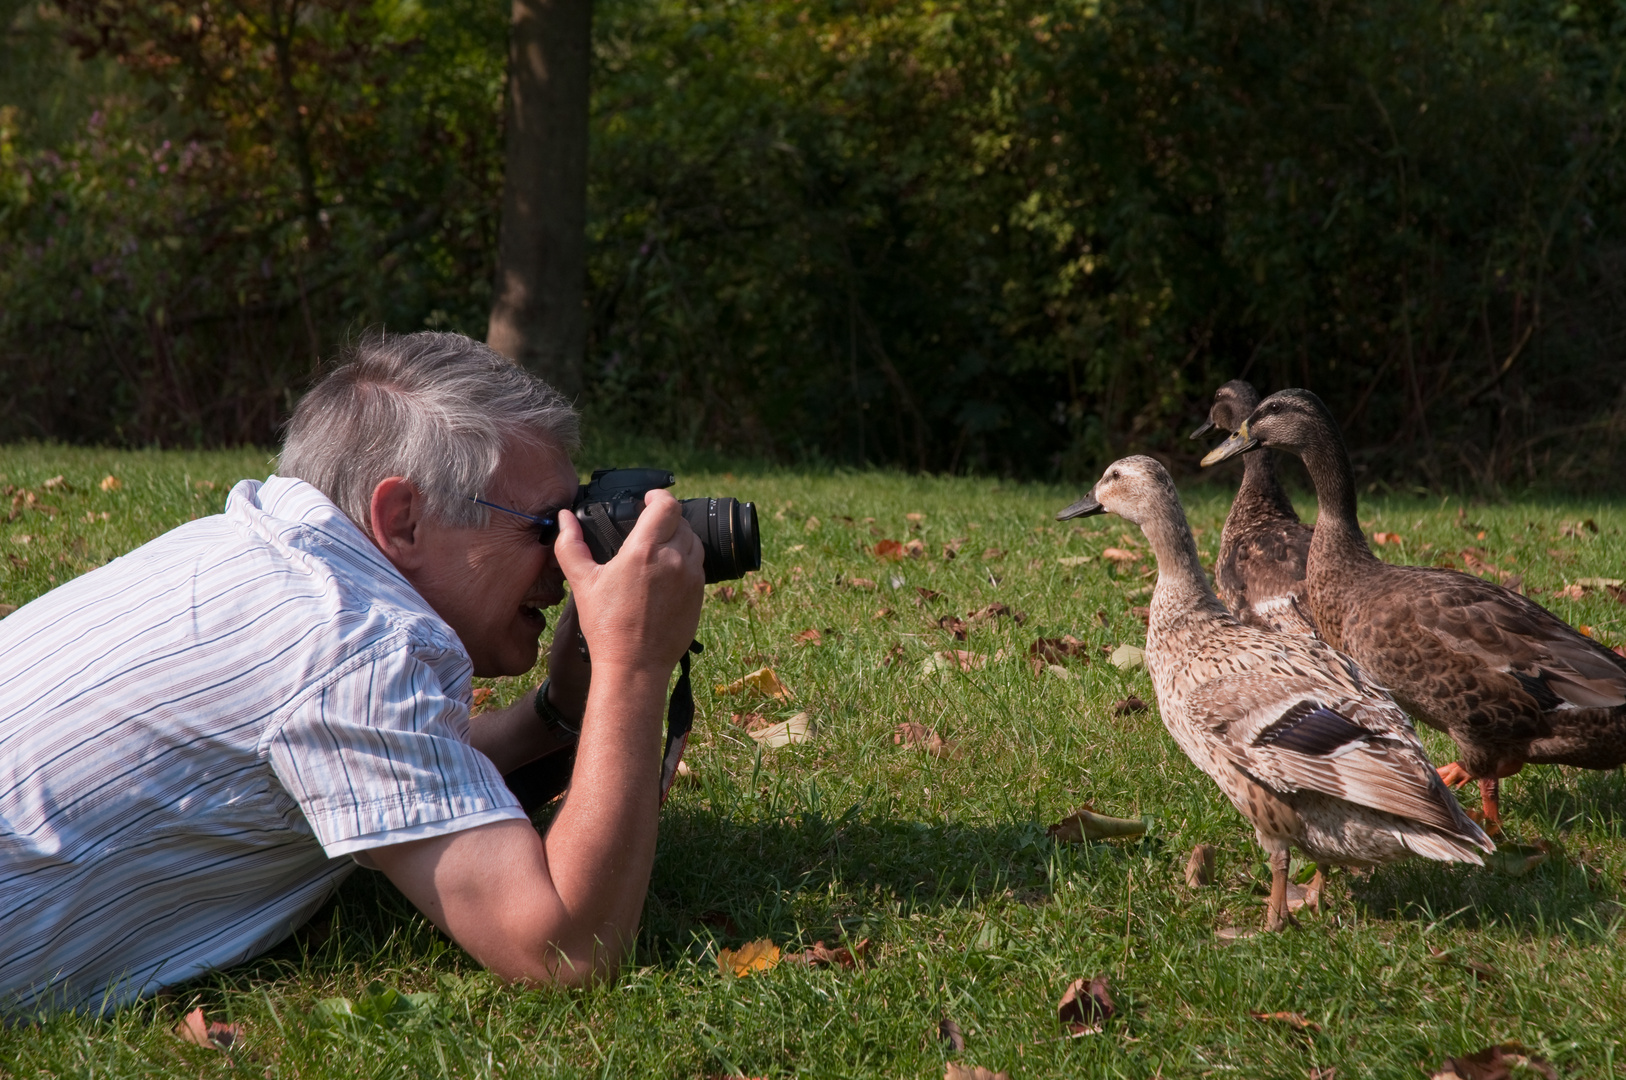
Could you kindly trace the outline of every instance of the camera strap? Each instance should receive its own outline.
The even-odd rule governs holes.
[[[691,678],[691,654],[697,655],[703,652],[703,644],[693,640],[680,660],[680,673],[670,697],[667,724],[667,730],[660,782],[660,802],[664,803],[676,776],[692,726],[695,709]]]

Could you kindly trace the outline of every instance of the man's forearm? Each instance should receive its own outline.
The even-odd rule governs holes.
[[[614,966],[636,933],[654,857],[659,804],[659,738],[670,672],[596,670],[586,709],[570,793],[543,840],[555,889],[581,939],[560,943],[574,963],[588,962],[601,969]]]

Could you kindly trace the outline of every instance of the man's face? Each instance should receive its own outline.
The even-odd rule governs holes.
[[[539,543],[535,525],[513,515],[491,509],[485,528],[453,528],[434,521],[425,521],[426,558],[412,578],[414,586],[456,632],[473,661],[474,675],[485,677],[523,674],[535,665],[539,638],[546,625],[542,610],[563,600],[564,577],[550,547]],[[525,443],[511,443],[487,491],[478,493],[482,499],[532,516],[544,516],[573,502],[579,481],[567,456],[555,447]]]

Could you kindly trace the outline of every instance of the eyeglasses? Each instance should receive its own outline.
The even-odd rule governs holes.
[[[558,510],[549,511],[546,516],[539,517],[514,510],[470,495],[469,500],[486,507],[504,512],[529,522],[536,527],[539,542],[545,546],[553,543],[557,537],[559,529]]]

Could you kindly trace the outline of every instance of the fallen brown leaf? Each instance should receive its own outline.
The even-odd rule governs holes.
[[[1136,562],[1140,557],[1137,553],[1115,547],[1108,547],[1102,553],[1103,558],[1120,563]]]
[[[1516,1041],[1487,1047],[1470,1055],[1447,1058],[1440,1069],[1430,1074],[1430,1080],[1508,1080],[1514,1075],[1512,1069],[1516,1064],[1551,1080],[1557,1080],[1559,1074],[1553,1066],[1543,1059],[1532,1055]]]
[[[941,593],[924,587],[916,586],[915,588],[918,598],[918,603],[930,603],[935,601],[940,598]]]
[[[1193,848],[1185,869],[1185,880],[1188,887],[1193,888],[1204,887],[1212,884],[1215,876],[1216,850],[1214,846],[1209,844],[1198,844]]]
[[[769,726],[772,722],[758,712],[748,712],[746,713],[733,713],[730,717],[731,722],[737,726],[744,728],[747,732],[753,732]]]
[[[982,552],[980,557],[984,561],[998,561],[1003,559],[1006,553],[1003,549],[995,548],[987,548]]]
[[[826,947],[822,940],[816,942],[815,946],[798,953],[786,954],[782,962],[803,964],[810,967],[834,966],[849,969],[854,969],[862,964],[869,948],[870,942],[867,938],[854,945],[850,950],[847,946],[839,946],[833,949]]]
[[[906,520],[913,524],[919,525],[924,519],[924,514],[917,512],[910,512],[905,514]]]
[[[715,692],[719,694],[733,694],[742,692],[748,689],[770,696],[782,701],[789,700],[792,695],[790,690],[779,678],[771,667],[763,667],[732,682],[714,687]]]
[[[1488,964],[1469,957],[1459,956],[1455,950],[1442,950],[1429,946],[1432,962],[1444,966],[1453,966],[1462,968],[1479,978],[1488,981],[1500,978],[1501,974],[1499,970]]]
[[[1146,833],[1147,824],[1145,819],[1124,819],[1098,814],[1087,803],[1047,829],[1048,834],[1058,842],[1077,843],[1092,840],[1137,836]]]
[[[199,1007],[187,1013],[179,1023],[172,1029],[175,1036],[186,1042],[210,1049],[228,1051],[241,1044],[245,1033],[244,1025],[237,1023],[211,1022],[206,1020],[203,1008]]]
[[[1015,611],[1001,601],[993,601],[984,607],[970,613],[967,617],[969,623],[973,626],[1005,616],[1011,617],[1018,626],[1022,625],[1026,620],[1026,612]]]
[[[1373,532],[1373,541],[1376,545],[1381,546],[1388,544],[1400,545],[1404,542],[1401,534],[1390,532]]]
[[[942,616],[937,621],[938,627],[951,634],[955,640],[966,641],[968,633],[968,624],[963,620],[951,614]]]
[[[765,597],[769,595],[773,592],[773,587],[772,583],[766,580],[756,580],[752,582],[752,586],[759,595]]]
[[[746,943],[736,950],[722,949],[717,955],[720,974],[741,977],[751,973],[771,970],[781,962],[781,950],[769,939],[764,938]]]
[[[1336,1067],[1329,1066],[1327,1067],[1311,1067],[1308,1074],[1308,1080],[1336,1080],[1337,1075],[1337,1071]]]
[[[100,481],[99,488],[104,492],[110,492],[120,490],[123,486],[121,481],[116,476],[109,474]]]
[[[815,516],[810,516],[805,520],[803,528],[807,532],[813,532],[818,530],[821,524],[819,519]]]
[[[950,540],[943,544],[943,558],[946,560],[951,560],[955,558],[969,538],[965,537],[958,537]]]
[[[737,597],[737,590],[731,585],[724,584],[716,587],[712,593],[712,597],[720,602],[727,603],[733,602]]]
[[[1263,1022],[1283,1023],[1299,1031],[1313,1031],[1318,1032],[1322,1029],[1319,1024],[1308,1019],[1300,1013],[1283,1011],[1273,1012],[1249,1011],[1250,1017]]]
[[[1233,926],[1229,926],[1216,929],[1215,938],[1222,943],[1228,944],[1237,941],[1257,936],[1257,931]]]
[[[471,715],[477,714],[486,707],[492,695],[491,687],[478,687],[471,690]]]
[[[906,555],[904,545],[894,539],[882,539],[877,541],[872,550],[872,554],[878,559],[885,561],[901,561]]]
[[[1087,648],[1086,644],[1072,635],[1065,635],[1060,638],[1039,638],[1030,645],[1028,650],[1030,657],[1048,664],[1060,664],[1070,658],[1087,658],[1086,652]]]
[[[844,580],[848,587],[871,591],[877,588],[876,582],[872,580],[860,577],[851,577]]]
[[[943,1018],[938,1025],[938,1034],[939,1040],[947,1045],[950,1052],[962,1052],[965,1048],[965,1042],[963,1033],[957,1022],[951,1019]]]
[[[928,659],[929,670],[957,669],[962,672],[978,671],[986,665],[986,657],[978,653],[965,650],[944,650],[933,653]]]
[[[822,641],[822,636],[819,630],[815,628],[809,628],[792,635],[793,639],[798,645],[819,645]]]
[[[1087,981],[1081,977],[1069,985],[1058,1006],[1058,1019],[1071,1037],[1099,1033],[1117,1011],[1110,995],[1106,975],[1099,975]]]
[[[1136,696],[1131,695],[1130,697],[1114,702],[1111,708],[1112,715],[1118,717],[1146,711],[1149,707],[1147,703]]]
[[[967,756],[964,750],[956,741],[943,739],[935,730],[925,725],[913,722],[905,722],[897,725],[893,737],[894,744],[913,749],[918,749],[933,757],[949,760],[960,760]]]
[[[904,647],[901,642],[893,645],[881,658],[878,663],[877,667],[890,667],[902,663],[905,656]]]
[[[922,541],[917,538],[911,538],[903,544],[903,551],[910,558],[919,558],[925,555],[925,547]]]
[[[947,1063],[943,1080],[1011,1080],[1009,1073],[1005,1071],[995,1072],[981,1066],[967,1065],[952,1061]]]
[[[1149,625],[1150,611],[1150,607],[1140,606],[1132,606],[1128,609],[1131,615],[1137,618],[1145,625]]]
[[[886,607],[882,607],[876,611],[871,620],[882,620],[889,619],[894,617],[893,609]]]
[[[1555,590],[1552,595],[1556,598],[1576,599],[1577,600],[1582,599],[1585,595],[1586,591],[1585,587],[1578,583],[1575,583],[1563,588]]]

